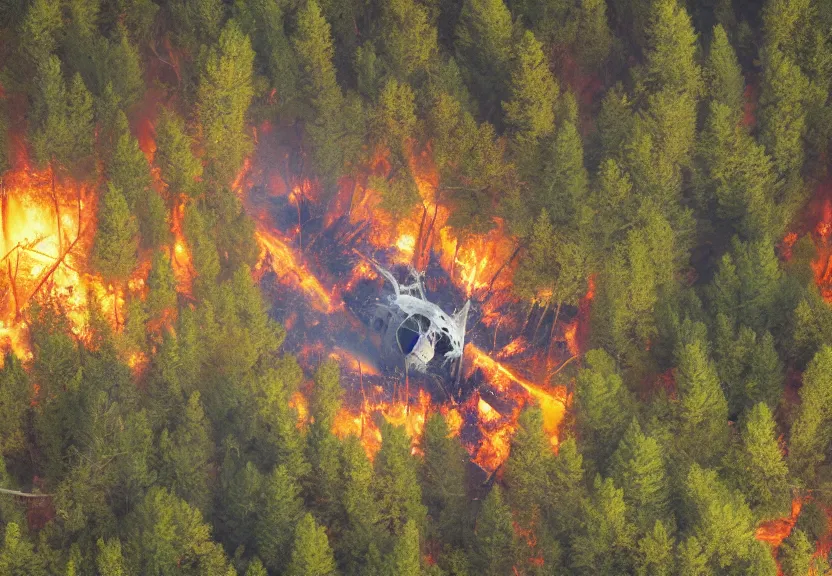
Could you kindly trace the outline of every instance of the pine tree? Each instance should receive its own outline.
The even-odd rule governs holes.
[[[249,38],[245,36],[236,22],[231,19],[223,28],[217,44],[209,53],[199,83],[197,98],[197,114],[202,132],[202,142],[210,178],[221,184],[230,183],[242,165],[245,157],[251,150],[251,144],[246,133],[246,115],[254,92],[253,81],[253,65],[254,55]]]
[[[382,438],[382,445],[375,459],[375,475],[374,490],[380,506],[380,521],[395,535],[400,535],[408,520],[414,520],[420,529],[424,527],[426,510],[422,503],[421,487],[418,481],[417,463],[411,455],[410,440],[404,428],[392,425],[384,421],[381,426]]]
[[[339,141],[345,133],[344,97],[336,80],[333,61],[334,53],[330,27],[315,0],[309,0],[297,13],[297,28],[292,38],[292,43],[300,70],[299,81],[300,93],[303,101],[309,103],[305,116],[308,122],[306,127],[313,147],[313,157],[318,172],[323,181],[325,190],[330,193],[343,169],[345,154],[343,143]]]
[[[679,422],[678,438],[681,448],[686,456],[695,462],[702,464],[713,463],[722,455],[728,440],[728,406],[720,385],[715,367],[709,357],[705,345],[702,341],[695,341],[684,345],[678,356],[679,362],[677,369],[676,382],[679,398],[679,402],[677,410]]]
[[[785,54],[774,48],[768,48],[763,55],[763,77],[760,98],[760,139],[772,157],[777,174],[782,179],[788,179],[798,173],[802,168],[805,158],[803,137],[806,133],[806,95],[809,91],[809,81],[796,64]],[[797,206],[786,204],[784,208],[794,211]],[[785,216],[792,216],[790,212]]]
[[[482,117],[488,119],[493,117],[501,101],[505,99],[509,77],[509,62],[511,57],[512,35],[512,26],[511,15],[503,0],[464,0],[456,30],[456,40],[455,44],[457,59],[463,72],[467,76],[474,95],[479,100]]]
[[[467,476],[466,471],[467,453],[457,438],[451,437],[446,420],[441,414],[435,413],[430,416],[425,424],[422,446],[424,458],[420,472],[420,480],[423,490],[423,501],[427,508],[431,523],[441,541],[450,545],[462,546],[467,526],[467,513],[468,501],[466,495]]]
[[[154,189],[149,165],[146,158],[140,148],[138,141],[130,131],[127,119],[123,112],[119,112],[115,122],[117,134],[115,145],[106,168],[106,176],[115,187],[122,191],[130,209],[137,217],[143,248],[159,248],[168,238],[169,234],[166,218],[167,214],[163,202]]]
[[[422,574],[420,562],[419,530],[417,524],[412,520],[408,520],[403,529],[401,535],[397,538],[387,563],[388,572],[389,576],[419,576]]]
[[[558,86],[550,71],[542,46],[531,31],[526,31],[515,48],[508,87],[509,98],[502,103],[505,124],[514,141],[515,151],[520,161],[526,153],[534,156],[539,140],[551,134],[554,128],[555,103],[558,95]]]
[[[653,5],[653,14],[648,30],[649,45],[646,56],[647,60],[646,73],[647,81],[654,92],[666,89],[675,94],[686,94],[695,99],[700,94],[702,87],[701,70],[697,62],[697,38],[689,16],[684,7],[676,0],[660,0]]]
[[[137,263],[137,243],[138,227],[134,217],[130,213],[128,205],[120,189],[109,183],[99,201],[98,220],[91,258],[91,264],[104,278],[107,282],[122,283],[127,279]]]
[[[295,481],[284,466],[278,466],[270,476],[265,479],[263,490],[264,494],[263,507],[259,512],[255,527],[258,554],[266,568],[278,572],[285,570],[291,560],[289,552],[295,532],[295,528],[302,516],[303,505],[299,495],[300,491]]]
[[[186,502],[207,514],[210,510],[211,495],[209,481],[209,468],[213,450],[209,426],[200,399],[200,392],[193,392],[188,399],[181,421],[171,434],[167,429],[162,431],[159,445],[163,467],[162,482]]]
[[[750,558],[754,542],[754,528],[753,517],[749,508],[740,494],[730,491],[719,478],[715,471],[701,468],[694,463],[689,470],[685,484],[686,517],[692,526],[691,531],[696,538],[709,565],[717,571],[722,571],[731,566],[737,567],[740,563]]]
[[[168,574],[181,574],[185,576],[227,576],[231,574],[228,560],[221,546],[210,539],[211,529],[204,521],[201,513],[166,490],[158,487],[153,487],[129,517],[130,536],[127,545],[129,562],[138,572],[152,576],[162,576]]]
[[[589,177],[584,164],[583,149],[581,138],[575,125],[569,121],[564,121],[559,128],[551,149],[551,161],[545,166],[539,194],[540,199],[550,215],[555,226],[572,230],[577,228],[577,218],[588,194]]]
[[[738,469],[739,483],[740,488],[746,496],[752,509],[760,518],[773,518],[780,517],[787,513],[790,500],[788,485],[788,471],[778,444],[773,416],[768,406],[763,403],[758,403],[747,414],[742,434],[742,453],[735,465]]]
[[[832,420],[832,388],[828,376],[832,367],[832,348],[824,346],[815,355],[803,375],[803,385],[800,391],[801,402],[797,416],[792,426],[789,442],[789,469],[805,482],[811,483],[815,476],[818,465],[825,461],[827,450],[832,439],[832,428],[828,425]]]
[[[7,351],[4,356],[2,368],[0,368],[0,456],[21,452],[25,446],[25,423],[29,408],[29,404],[32,393],[28,376],[16,355],[11,351]]]
[[[608,23],[606,7],[606,2],[599,0],[581,0],[578,14],[575,47],[579,61],[585,70],[590,71],[599,70],[606,61],[609,56],[614,44],[614,38]],[[591,42],[584,41],[591,38]]]
[[[603,479],[598,475],[595,480],[591,499],[583,501],[579,525],[572,538],[570,563],[573,569],[579,574],[604,574],[625,573],[631,570],[629,557],[635,546],[635,529],[627,520],[627,513],[622,490],[615,487],[611,478]]]
[[[611,459],[610,472],[615,483],[623,489],[624,499],[632,516],[634,523],[641,532],[645,533],[655,524],[666,522],[669,514],[670,486],[662,456],[662,450],[659,444],[654,438],[644,435],[637,421],[633,420]]]
[[[172,110],[163,107],[156,124],[156,141],[157,149],[154,155],[153,162],[160,170],[161,178],[167,186],[168,199],[172,204],[182,195],[189,197],[197,197],[201,190],[200,180],[203,173],[203,165],[193,153],[194,143],[187,133],[182,118]]]
[[[376,546],[382,541],[382,534],[378,522],[380,511],[372,492],[374,480],[373,466],[368,458],[359,438],[351,436],[344,440],[341,451],[342,463],[343,489],[341,495],[345,518],[345,527],[343,535],[339,540],[338,557],[344,560],[338,565],[345,565],[347,574],[357,575],[364,573],[367,556],[371,547]]]
[[[814,547],[804,532],[798,529],[793,531],[783,543],[780,552],[780,556],[782,569],[784,576],[802,576],[810,573],[810,569],[814,552]]]
[[[599,467],[603,469],[608,457],[615,449],[615,443],[622,435],[627,427],[629,419],[628,413],[631,400],[612,358],[602,350],[591,350],[585,356],[586,367],[579,372],[576,385],[575,399],[576,428],[586,455]]]
[[[636,573],[640,576],[670,576],[675,573],[674,568],[674,540],[669,534],[661,521],[656,520],[652,531],[644,536],[638,543],[639,556],[637,560],[637,569]]]
[[[733,48],[722,25],[718,24],[713,29],[712,39],[704,72],[709,97],[713,102],[726,106],[735,122],[739,120],[739,115],[743,112],[744,98],[744,80],[740,66]]]
[[[543,429],[543,414],[538,408],[529,408],[522,413],[518,421],[518,428],[512,440],[510,456],[505,465],[503,477],[507,488],[507,495],[513,509],[518,511],[518,517],[526,524],[530,524],[543,513],[548,512],[551,505],[548,497],[550,493],[549,476],[554,460],[550,443]]]
[[[487,576],[502,576],[510,573],[516,557],[516,545],[511,512],[509,506],[503,502],[502,491],[498,485],[494,484],[485,499],[476,521],[474,538],[472,549],[471,565],[477,573]]]
[[[221,267],[216,245],[200,208],[196,204],[192,203],[187,205],[185,212],[184,225],[184,234],[190,250],[195,273],[194,284],[194,294],[201,298],[215,291],[216,282]]]
[[[113,538],[106,541],[100,537],[97,542],[96,566],[100,576],[126,576],[128,572],[122,553],[122,546],[121,541],[117,538]]]
[[[435,66],[438,55],[437,30],[429,21],[427,11],[423,5],[413,0],[393,0],[384,4],[381,19],[381,31],[380,46],[390,71],[395,77],[403,81],[412,81],[424,78],[426,72]]]
[[[58,36],[63,26],[61,4],[47,0],[34,0],[29,6],[21,25],[19,37],[19,48],[23,61],[30,71],[34,69],[42,62],[46,61],[55,50],[58,42]]]
[[[33,545],[23,536],[19,525],[13,522],[5,526],[4,540],[0,553],[0,572],[12,576],[46,576],[48,573],[41,559],[35,551]]]
[[[150,270],[148,274],[147,283],[148,290],[146,300],[148,314],[152,317],[156,317],[168,310],[174,309],[177,303],[176,282],[170,262],[170,258],[165,252],[157,251],[153,256]]]
[[[329,576],[336,574],[336,566],[326,533],[323,527],[318,526],[311,514],[307,513],[297,525],[290,562],[286,572],[287,576]]]

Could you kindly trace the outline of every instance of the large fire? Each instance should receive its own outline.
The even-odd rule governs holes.
[[[412,440],[414,453],[419,453],[424,422],[430,413],[443,413],[453,434],[459,436],[475,463],[488,473],[498,470],[509,454],[511,440],[524,405],[539,405],[553,450],[557,449],[559,428],[568,402],[565,385],[551,385],[551,344],[530,343],[516,311],[507,316],[501,307],[508,301],[519,243],[508,234],[502,221],[496,220],[490,232],[480,235],[463,235],[446,225],[450,208],[436,203],[437,178],[429,161],[422,157],[411,159],[422,203],[409,214],[396,218],[383,210],[380,195],[363,178],[343,180],[335,196],[324,207],[315,184],[301,177],[295,184],[285,172],[278,174],[271,156],[245,166],[246,178],[238,178],[239,194],[257,223],[256,235],[262,251],[258,269],[271,271],[282,289],[301,296],[312,311],[304,313],[293,305],[282,319],[290,331],[303,330],[297,353],[311,368],[327,354],[340,362],[348,398],[333,425],[337,436],[358,435],[371,458],[380,447],[380,419],[404,426]],[[377,296],[383,283],[368,257],[389,265],[436,271],[426,273],[426,288],[453,297],[457,310],[466,298],[472,298],[479,320],[469,326],[463,361],[465,381],[439,383],[431,394],[424,387],[426,381],[403,376],[392,381],[357,350],[372,339],[364,330],[352,331],[357,323],[349,304],[369,281],[372,295]],[[564,316],[556,331],[553,323],[549,332],[563,343],[561,353],[573,358],[579,353],[579,318]],[[386,159],[378,158],[378,172],[384,172]],[[467,341],[478,330],[482,341]]]

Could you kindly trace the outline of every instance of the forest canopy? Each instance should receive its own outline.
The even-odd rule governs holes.
[[[0,4],[0,192],[3,234],[0,396],[0,574],[19,576],[332,576],[600,575],[831,574],[829,515],[832,505],[832,101],[832,2],[812,0],[6,0]],[[498,466],[478,469],[449,410],[426,409],[418,434],[390,418],[359,423],[360,434],[335,434],[348,395],[339,363],[321,352],[311,364],[284,344],[313,331],[274,312],[296,304],[270,299],[260,283],[264,269],[307,270],[295,261],[323,236],[297,234],[296,252],[271,250],[265,266],[262,225],[240,188],[258,153],[289,182],[300,222],[302,201],[320,223],[359,212],[358,183],[378,196],[369,213],[383,223],[422,218],[408,264],[430,259],[432,239],[453,233],[452,278],[464,242],[502,237],[509,257],[490,278],[462,286],[489,298],[498,277],[511,277],[505,290],[548,361],[554,335],[571,325],[575,353],[528,392]],[[550,392],[559,387],[565,412],[552,431]],[[328,312],[337,294],[301,279]],[[365,426],[379,433],[372,451],[363,440]],[[47,255],[39,247],[48,229],[54,240]],[[21,253],[41,264],[21,267]]]

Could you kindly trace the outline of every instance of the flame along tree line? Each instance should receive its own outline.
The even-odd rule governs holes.
[[[691,14],[676,0],[498,0],[287,1],[11,0],[2,5],[2,139],[23,129],[35,159],[56,175],[99,181],[98,228],[89,264],[114,284],[124,283],[141,256],[152,258],[148,295],[127,302],[122,331],[115,334],[93,301],[88,338],[78,342],[51,301],[33,303],[28,311],[34,357],[26,368],[9,354],[0,375],[0,486],[50,494],[40,516],[9,495],[0,498],[0,573],[20,575],[63,574],[304,574],[776,574],[772,551],[753,537],[758,522],[787,515],[792,492],[811,499],[777,554],[788,576],[826,570],[826,559],[812,556],[815,541],[825,537],[832,433],[832,312],[813,286],[811,238],[798,242],[788,263],[778,260],[775,248],[815,180],[825,175],[830,119],[830,4],[816,0],[768,0],[762,3],[692,2]],[[599,287],[592,307],[592,345],[574,379],[574,403],[557,455],[552,453],[538,410],[524,412],[501,478],[480,498],[466,482],[465,453],[437,414],[426,423],[422,457],[413,457],[404,431],[384,424],[382,448],[371,463],[356,438],[339,441],[330,429],[341,398],[337,367],[324,363],[314,379],[310,426],[298,430],[289,399],[304,377],[295,359],[279,353],[284,331],[272,322],[247,270],[257,255],[251,225],[229,185],[251,147],[245,122],[263,117],[302,127],[303,146],[325,191],[332,192],[340,175],[363,171],[379,149],[387,152],[390,171],[373,177],[386,209],[401,215],[420,202],[407,159],[414,147],[429,146],[439,172],[438,201],[452,208],[450,224],[463,233],[482,233],[501,214],[526,250],[515,280],[519,296],[574,304],[592,273]],[[126,118],[146,90],[146,77],[169,96],[156,126],[155,180]],[[184,201],[187,205],[184,226],[196,276],[188,303],[178,304],[169,261],[169,216]],[[606,89],[589,103],[557,84],[576,67]],[[137,350],[151,358],[138,384],[120,358]],[[785,402],[786,373],[802,374],[799,403]],[[743,96],[747,80],[759,90],[759,105],[750,113]],[[673,387],[649,385],[671,369]],[[158,329],[163,315],[172,329]]]

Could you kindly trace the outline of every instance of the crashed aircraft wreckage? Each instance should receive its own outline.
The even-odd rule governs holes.
[[[400,366],[403,356],[405,369],[425,373],[432,365],[446,367],[452,375],[458,377],[462,367],[466,323],[470,307],[470,299],[460,310],[448,315],[436,304],[428,300],[425,294],[422,274],[410,267],[407,284],[400,284],[390,271],[373,261],[374,266],[393,288],[393,293],[377,304],[372,320],[372,328],[381,335],[382,359],[388,364]]]

